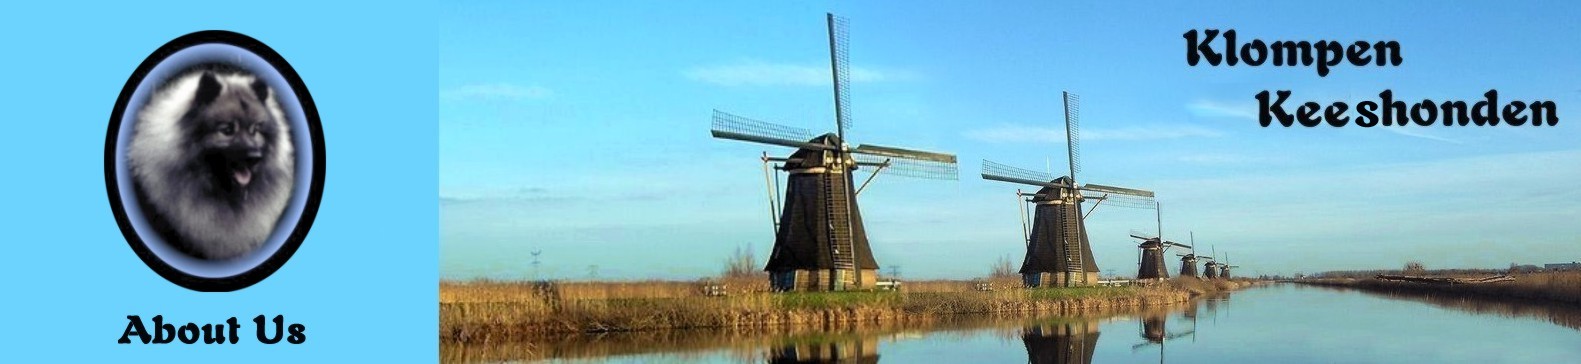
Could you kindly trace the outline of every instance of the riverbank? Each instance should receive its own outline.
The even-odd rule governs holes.
[[[447,342],[480,343],[507,341],[553,334],[701,328],[754,328],[791,325],[831,328],[892,322],[925,322],[959,314],[1056,314],[1120,307],[1159,306],[1185,302],[1197,295],[1234,290],[1253,284],[1249,281],[1202,281],[1194,279],[1176,279],[1150,286],[1022,289],[1013,279],[992,281],[992,291],[976,291],[977,283],[969,281],[908,282],[900,292],[823,292],[771,293],[733,288],[724,296],[707,296],[699,283],[660,281],[636,282],[506,282],[494,281],[442,282],[440,286],[440,339]]]
[[[1385,280],[1370,278],[1310,279],[1295,281],[1302,284],[1359,289],[1368,291],[1385,292],[1432,293],[1430,294],[1518,301],[1562,305],[1581,305],[1581,272],[1544,272],[1516,274],[1513,281],[1476,284],[1440,284]],[[1469,278],[1450,275],[1435,275],[1447,278]]]
[[[868,347],[871,351],[873,343],[932,335],[969,335],[977,331],[1001,328],[1010,336],[1029,327],[1042,327],[1045,333],[1067,327],[1096,330],[1101,323],[1128,317],[1161,317],[1185,311],[1196,312],[1198,306],[1189,303],[1158,307],[1084,310],[1080,316],[1039,317],[1031,315],[964,315],[942,316],[930,322],[906,322],[888,321],[870,325],[829,329],[798,325],[739,328],[733,327],[684,330],[654,330],[589,334],[538,336],[519,341],[479,343],[440,342],[441,363],[493,363],[553,360],[583,361],[620,356],[657,356],[678,359],[668,361],[699,362],[708,361],[696,355],[712,351],[729,353],[727,357],[739,362],[773,362],[770,358],[799,351],[805,353],[812,347],[828,347],[836,345],[846,348]],[[837,361],[832,357],[824,357],[824,362]]]

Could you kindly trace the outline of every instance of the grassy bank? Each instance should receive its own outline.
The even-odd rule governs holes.
[[[948,336],[955,332],[963,334],[989,328],[1006,328],[1001,334],[1012,340],[1020,340],[1020,333],[1026,326],[1086,323],[1095,326],[1113,317],[1140,314],[1135,307],[1083,311],[1081,317],[1030,318],[1026,315],[962,315],[942,316],[931,322],[906,322],[888,321],[877,324],[828,330],[818,327],[787,325],[768,327],[701,329],[697,330],[653,330],[596,334],[538,336],[524,341],[492,342],[485,345],[444,341],[440,343],[441,362],[487,362],[492,363],[566,359],[573,360],[605,358],[622,355],[650,355],[662,353],[679,361],[702,361],[702,358],[688,359],[688,354],[710,351],[727,351],[735,362],[772,362],[772,351],[798,346],[825,346],[837,344],[847,347],[859,347],[861,343],[902,338],[925,332]],[[1169,308],[1159,307],[1153,309],[1169,312]]]
[[[1570,271],[1566,272],[1546,272],[1515,274],[1512,282],[1449,285],[1380,280],[1373,278],[1356,278],[1312,279],[1297,281],[1306,284],[1352,288],[1382,292],[1406,292],[1522,301],[1558,304],[1581,305],[1581,272]],[[1423,276],[1467,278],[1471,276],[1464,275],[1427,273]]]
[[[1167,283],[1143,287],[1116,287],[1021,289],[1014,280],[993,281],[993,291],[976,291],[971,281],[942,281],[908,282],[903,292],[841,292],[767,293],[757,288],[758,279],[729,284],[730,294],[723,297],[705,296],[697,282],[648,281],[644,282],[506,282],[494,281],[442,282],[440,288],[440,335],[442,341],[472,343],[507,341],[553,334],[585,332],[610,332],[711,327],[748,328],[793,325],[831,328],[892,322],[925,322],[956,314],[984,314],[1061,313],[1105,308],[1162,305],[1187,301],[1192,295],[1238,288],[1246,282],[1202,282],[1192,279],[1178,279]]]

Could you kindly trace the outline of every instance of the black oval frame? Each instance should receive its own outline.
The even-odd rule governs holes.
[[[174,284],[196,291],[211,292],[225,292],[239,290],[256,284],[274,273],[295,253],[308,233],[318,210],[323,188],[325,169],[325,150],[320,120],[314,103],[304,83],[294,69],[274,50],[258,40],[239,33],[221,30],[206,30],[183,35],[159,47],[142,62],[131,75],[119,94],[110,118],[108,134],[106,138],[104,176],[111,208],[122,233],[132,249],[143,262],[162,277]],[[256,266],[236,275],[212,278],[193,275],[175,268],[155,254],[145,243],[134,228],[125,210],[117,180],[116,165],[117,137],[121,129],[121,118],[138,86],[155,66],[180,50],[203,44],[223,44],[238,47],[253,53],[273,67],[292,88],[305,117],[313,152],[313,169],[308,194],[299,219],[279,249]]]

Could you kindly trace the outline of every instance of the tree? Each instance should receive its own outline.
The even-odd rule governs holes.
[[[1405,264],[1404,268],[1404,272],[1408,274],[1420,274],[1425,272],[1425,267],[1421,262],[1417,261],[1410,261]]]
[[[752,276],[758,272],[754,256],[751,249],[738,246],[732,255],[728,256],[725,262],[726,267],[724,274],[727,277],[741,277]]]
[[[991,277],[1010,277],[1016,274],[1013,264],[1008,256],[1003,256],[991,266]]]

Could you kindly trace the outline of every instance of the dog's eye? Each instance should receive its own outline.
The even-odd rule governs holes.
[[[234,134],[235,130],[235,124],[227,122],[220,125],[219,130],[221,133],[228,136]]]

